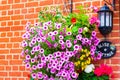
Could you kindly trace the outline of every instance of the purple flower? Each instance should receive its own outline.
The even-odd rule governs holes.
[[[32,73],[32,78],[35,79],[37,75],[35,74],[37,73]]]
[[[52,36],[51,39],[53,42],[55,40],[55,36]]]
[[[49,36],[53,36],[53,32],[49,32],[48,35]]]
[[[45,73],[43,80],[48,80],[48,77]]]
[[[61,35],[59,35],[59,38],[61,39],[65,38]]]
[[[31,60],[31,63],[35,63],[35,59],[33,57]]]
[[[71,72],[71,76],[74,78],[77,78],[78,77],[76,73],[74,72],[72,74]]]
[[[40,53],[44,53],[44,49],[42,47],[40,50]]]
[[[34,26],[38,26],[40,24],[36,23],[35,22]]]
[[[25,55],[24,50],[22,50],[21,55],[23,57],[24,57],[24,53]]]
[[[72,43],[71,42],[70,40],[66,40],[66,44],[68,43]]]
[[[23,41],[21,46],[24,47],[28,46],[27,42],[25,40]]]
[[[79,50],[79,45],[74,45],[74,50]]]
[[[63,50],[65,49],[65,45],[63,43],[61,46],[62,51]]]
[[[43,63],[39,63],[37,66],[38,70],[39,69],[43,68]]]
[[[67,73],[63,71],[62,70],[62,75],[60,76],[64,77],[67,77]]]
[[[76,37],[77,40],[81,40],[82,39],[82,35],[80,34],[79,33]]]
[[[94,50],[92,50],[90,51],[91,55],[94,55],[95,54]]]
[[[64,41],[63,40],[59,40],[59,44],[64,44]]]
[[[38,69],[37,68],[36,65],[33,65],[32,68],[34,70]]]
[[[26,60],[29,60],[31,58],[30,55],[26,55]]]
[[[55,48],[59,45],[56,43],[53,45],[54,47]]]
[[[76,38],[74,41],[74,44],[78,43],[77,42]]]
[[[34,52],[32,49],[31,54],[34,55],[35,51]]]
[[[50,63],[48,63],[47,68],[50,68],[48,69],[52,68],[52,65]]]
[[[68,48],[72,47],[72,43],[68,43],[67,46]]]
[[[51,68],[50,72],[53,74],[56,72],[56,69]]]
[[[78,31],[78,33],[82,33],[83,29],[81,28],[79,28]]]
[[[26,68],[30,68],[30,64],[28,63],[24,66],[26,66]]]
[[[72,33],[71,32],[67,32],[67,35],[71,35]]]
[[[41,38],[39,36],[37,39],[38,42],[42,42]]]
[[[43,26],[43,30],[48,30],[48,26]]]
[[[43,79],[43,75],[42,72],[39,72],[37,73],[38,79]]]
[[[99,61],[102,57],[102,53],[100,51],[97,56],[97,58]]]
[[[94,31],[92,31],[92,36],[96,36],[96,32]]]
[[[54,31],[53,34],[53,35],[57,35],[58,33],[58,31]]]
[[[58,29],[60,29],[62,25],[61,23],[55,23],[55,27]]]

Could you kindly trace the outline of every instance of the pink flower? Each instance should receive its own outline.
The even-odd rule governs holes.
[[[111,67],[104,64],[101,64],[100,67],[96,68],[94,71],[94,73],[98,76],[108,75],[108,77],[111,73],[112,75],[112,68]]]
[[[100,20],[99,22],[98,18],[93,16],[93,17],[90,18],[89,22],[92,26],[94,24],[97,26],[101,25],[100,24]]]

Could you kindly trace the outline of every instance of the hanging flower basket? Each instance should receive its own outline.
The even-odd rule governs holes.
[[[23,48],[22,55],[23,56],[26,67],[27,68],[29,68],[31,73],[31,77],[34,79],[45,80],[76,80],[78,77],[79,73],[83,72],[85,69],[87,65],[91,64],[92,61],[101,59],[102,53],[96,51],[96,46],[98,45],[99,41],[99,40],[96,36],[96,32],[94,31],[95,27],[99,25],[99,20],[95,17],[88,17],[90,16],[86,15],[87,11],[82,9],[80,6],[80,13],[73,13],[66,16],[64,16],[56,9],[49,9],[52,11],[50,11],[47,9],[39,13],[39,22],[32,25],[32,24],[28,22],[26,25],[26,31],[23,35],[22,38],[24,39],[21,44]],[[95,11],[96,10],[92,8],[92,10],[94,10]]]

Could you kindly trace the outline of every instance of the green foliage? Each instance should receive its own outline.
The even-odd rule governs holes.
[[[78,80],[109,80],[109,76],[106,75],[100,76],[99,77],[94,74],[94,72],[89,73],[85,73],[84,71],[80,73],[78,77]]]

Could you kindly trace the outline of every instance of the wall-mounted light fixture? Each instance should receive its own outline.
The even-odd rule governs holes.
[[[98,12],[98,15],[100,22],[99,30],[101,34],[105,37],[106,37],[106,35],[110,33],[112,31],[113,25],[113,11],[111,11],[109,7],[105,4],[102,8],[101,6],[101,8]]]

